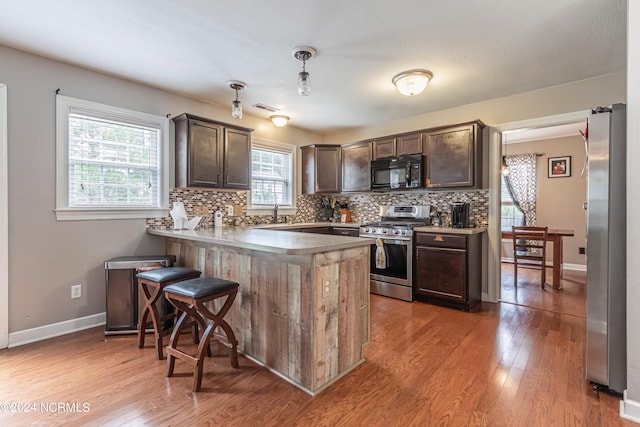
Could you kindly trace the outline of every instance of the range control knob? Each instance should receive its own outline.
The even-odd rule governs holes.
[[[402,230],[401,233],[402,235],[406,235],[407,234],[407,230]]]
[[[386,234],[388,230],[387,229],[383,229],[381,230],[383,234]]]
[[[399,230],[395,229],[393,229],[392,233],[395,235],[399,233]]]

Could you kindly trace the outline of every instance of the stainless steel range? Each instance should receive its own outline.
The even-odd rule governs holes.
[[[365,238],[370,238],[374,240],[371,246],[370,285],[372,293],[409,301],[413,301],[412,277],[413,269],[412,263],[413,257],[413,227],[429,225],[430,205],[393,205],[380,207],[380,221],[362,225],[358,236]],[[382,260],[378,257],[379,245],[384,253]]]

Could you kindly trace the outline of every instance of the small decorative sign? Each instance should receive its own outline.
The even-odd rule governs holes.
[[[548,157],[548,178],[565,177],[571,177],[571,156],[565,156],[563,157]]]

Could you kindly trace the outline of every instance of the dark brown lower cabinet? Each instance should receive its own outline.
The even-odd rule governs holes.
[[[344,236],[359,237],[359,228],[349,227],[341,227],[323,226],[318,227],[312,227],[290,228],[284,228],[280,230],[287,231],[302,232],[306,233],[323,234],[343,235]]]
[[[335,235],[340,235],[354,237],[359,237],[359,228],[345,227],[332,227],[332,234]]]
[[[480,302],[482,281],[481,276],[481,234],[458,235],[441,233],[416,233],[414,291],[416,300],[454,307],[469,311]]]

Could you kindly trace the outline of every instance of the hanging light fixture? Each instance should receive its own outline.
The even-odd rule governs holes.
[[[238,91],[246,88],[247,84],[241,81],[232,80],[227,83],[231,88],[235,90],[236,94],[236,99],[232,103],[232,117],[236,119],[241,119],[243,114],[242,111],[242,105],[238,98]]]
[[[419,94],[426,89],[428,83],[433,78],[433,74],[430,71],[417,69],[402,72],[393,77],[392,81],[401,95],[410,96]]]
[[[271,115],[270,118],[273,124],[277,127],[283,127],[288,123],[289,117],[285,115]]]
[[[502,175],[506,177],[510,175],[510,168],[506,161],[507,153],[507,135],[505,132],[502,136],[503,144],[503,153],[504,153],[502,157]]]
[[[311,92],[311,88],[310,77],[308,72],[306,72],[306,61],[313,57],[317,55],[317,50],[311,47],[303,46],[299,46],[301,47],[296,47],[292,50],[292,54],[295,59],[302,61],[303,65],[302,70],[298,76],[298,94],[304,96],[308,96]]]

